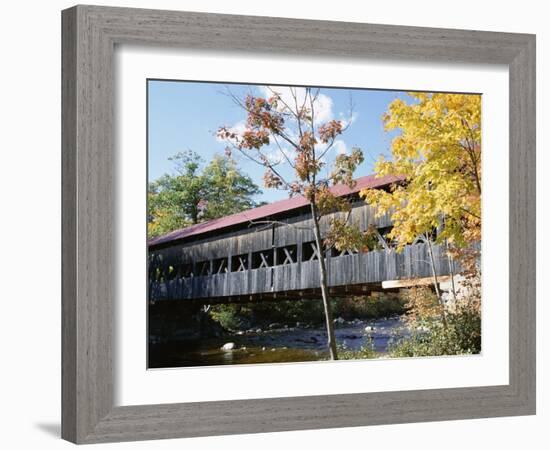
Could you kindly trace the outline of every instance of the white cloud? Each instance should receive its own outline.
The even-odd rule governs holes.
[[[293,161],[295,157],[295,152],[289,148],[281,146],[281,148],[274,146],[271,146],[262,148],[262,152],[267,158],[270,163],[275,166],[281,164],[287,164],[287,158],[291,161]]]
[[[338,139],[334,141],[332,146],[325,156],[332,160],[336,155],[343,154],[348,154],[348,149],[346,143],[342,139]],[[318,154],[323,154],[329,144],[319,143],[316,146],[316,150]]]
[[[334,142],[333,149],[334,149],[336,154],[338,155],[343,154],[347,154],[348,152],[347,146],[345,142],[342,140],[337,140]]]
[[[272,96],[274,92],[278,93],[281,97],[282,101],[293,108],[297,102],[300,107],[306,98],[306,89],[301,87],[273,86],[259,86],[260,94],[267,98]],[[284,139],[279,139],[280,148],[273,142],[268,146],[262,148],[262,152],[268,159],[271,164],[276,165],[287,165],[287,160],[294,161],[296,154],[293,148],[285,144]],[[320,92],[314,103],[315,113],[315,124],[318,125],[333,119],[335,115],[333,108],[334,104],[332,98]],[[331,148],[322,159],[329,166],[337,155],[348,153],[348,148],[344,140],[340,139],[336,139]],[[358,114],[355,112],[350,116],[340,112],[337,117],[343,122],[343,127],[353,123],[357,118]],[[246,120],[241,120],[228,129],[240,135],[246,130]],[[296,130],[292,128],[287,128],[286,133],[289,138],[294,141],[298,139]],[[327,144],[318,142],[316,146],[318,155],[322,154],[326,150]],[[224,140],[216,136],[217,142],[225,142]]]
[[[344,128],[348,126],[353,124],[357,119],[359,115],[359,113],[355,111],[351,111],[351,116],[348,114],[346,115],[342,112],[339,113],[339,119],[342,123],[342,125]]]

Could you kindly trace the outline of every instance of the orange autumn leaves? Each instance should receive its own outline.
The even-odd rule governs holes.
[[[354,171],[364,161],[361,149],[355,148],[348,154],[343,153],[336,156],[332,165],[330,173],[321,177],[321,172],[327,163],[325,157],[334,145],[337,139],[347,128],[342,120],[328,120],[323,123],[317,123],[315,117],[315,106],[319,93],[305,87],[301,98],[296,89],[290,88],[291,97],[290,101],[273,90],[270,98],[256,97],[248,94],[243,100],[234,99],[246,112],[245,130],[238,132],[228,126],[219,128],[217,135],[228,143],[231,150],[237,150],[251,160],[264,167],[263,183],[265,187],[286,190],[290,196],[302,195],[313,205],[319,217],[335,211],[349,212],[350,206],[347,200],[333,195],[329,187],[339,184],[354,185]],[[333,235],[337,228],[342,237],[338,241],[338,246],[355,246],[354,242],[343,242],[345,236],[354,237],[350,223],[344,222],[333,223]],[[282,171],[278,165],[282,162],[293,168],[293,175],[289,180],[283,176],[283,172],[288,175],[288,171]],[[277,158],[272,157],[277,152]]]

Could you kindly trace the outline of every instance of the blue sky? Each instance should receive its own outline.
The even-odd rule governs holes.
[[[173,163],[167,159],[178,152],[190,149],[200,154],[206,163],[217,153],[223,154],[226,144],[215,137],[215,132],[221,126],[240,127],[245,119],[245,113],[228,95],[228,91],[241,98],[248,93],[265,96],[268,89],[264,86],[177,81],[150,80],[148,86],[148,115],[149,181],[154,180],[166,173],[174,173]],[[336,89],[322,88],[317,107],[320,118],[350,120],[350,100],[354,107],[351,124],[327,156],[328,168],[338,152],[349,152],[353,146],[361,148],[366,160],[356,171],[356,177],[372,174],[374,164],[380,154],[389,155],[392,135],[384,131],[381,117],[392,100],[409,97],[404,92],[360,89]],[[262,189],[264,193],[256,200],[273,201],[288,197],[286,192],[263,188],[262,183],[263,169],[245,157],[233,152],[242,170],[250,176]],[[290,178],[291,170],[289,166],[282,171]],[[273,86],[272,89],[284,91],[284,87]]]

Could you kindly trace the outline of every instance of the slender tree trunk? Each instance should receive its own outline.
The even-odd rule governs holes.
[[[456,294],[454,275],[454,262],[452,257],[449,253],[449,245],[447,240],[445,240],[447,258],[451,280],[451,288],[453,296],[455,303],[457,299]]]
[[[428,246],[428,250],[430,258],[430,262],[432,271],[433,281],[434,286],[438,300],[438,301],[442,308],[442,319],[445,330],[447,327],[446,315],[443,302],[439,288],[438,279],[436,271],[435,260],[431,243],[431,241],[428,235],[426,235],[426,242]]]
[[[326,267],[322,246],[319,222],[316,205],[311,202],[311,211],[314,224],[314,232],[315,240],[318,251],[318,257],[320,273],[321,291],[324,308],[328,340],[327,344],[329,349],[331,359],[336,360],[338,359],[335,335],[331,309],[330,308],[330,300],[328,294],[328,287]]]

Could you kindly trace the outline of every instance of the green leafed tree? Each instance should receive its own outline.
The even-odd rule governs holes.
[[[235,160],[227,156],[216,155],[212,160],[208,166],[206,166],[202,174],[207,194],[205,197],[206,204],[203,212],[203,219],[209,220],[246,210],[261,205],[253,200],[254,196],[261,193],[261,191],[248,175],[243,174],[237,166]]]
[[[165,234],[174,230],[204,221],[221,217],[255,207],[259,205],[254,200],[254,196],[261,193],[250,177],[240,171],[231,157],[217,155],[205,166],[201,157],[196,152],[190,151],[180,152],[169,159],[174,162],[175,174],[166,174],[149,184],[148,195],[148,234],[150,238]]]

